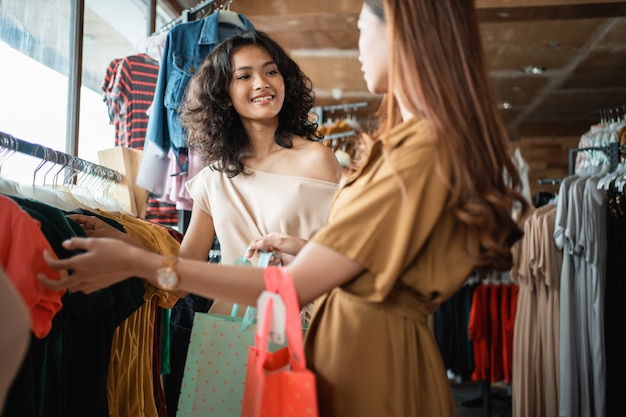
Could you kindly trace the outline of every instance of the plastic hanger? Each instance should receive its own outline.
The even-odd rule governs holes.
[[[608,190],[611,183],[612,182],[617,179],[625,173],[626,173],[626,165],[624,162],[620,162],[615,170],[615,171],[608,173],[598,180],[597,189],[603,189]]]
[[[14,154],[18,151],[18,143],[13,137],[9,136],[10,137],[2,137],[2,143],[0,143],[0,174],[1,174],[3,164],[7,160]],[[0,175],[0,192],[10,195],[14,195],[16,196],[20,195],[20,190],[19,183],[13,180],[7,179],[9,178],[4,178]]]
[[[61,168],[57,172],[53,178],[51,186],[55,191],[57,195],[60,199],[64,201],[68,204],[77,208],[86,208],[86,206],[76,199],[74,195],[68,186],[67,187],[65,180],[63,184],[59,184],[58,179],[59,175],[66,169],[70,169],[71,171],[67,178],[71,180],[74,176],[74,170],[69,167],[69,155],[65,154],[59,154],[58,156],[63,158],[63,164]]]
[[[218,16],[218,23],[226,23],[234,26],[239,28],[243,30],[247,30],[246,26],[239,16],[239,14],[230,10],[230,5],[232,2],[232,0],[229,0],[222,6],[217,10]]]
[[[89,208],[98,209],[113,213],[119,213],[123,212],[129,214],[129,210],[122,206],[115,200],[110,197],[110,193],[108,192],[110,180],[105,177],[98,170],[98,166],[87,162],[87,166],[81,172],[85,173],[74,192],[80,192],[82,197],[90,200]]]
[[[71,211],[76,209],[77,207],[68,204],[58,197],[54,189],[45,186],[36,184],[39,171],[48,163],[52,164],[50,168],[45,172],[43,179],[44,184],[46,177],[54,167],[55,163],[53,159],[53,155],[56,157],[56,153],[51,149],[37,145],[42,149],[44,154],[41,159],[41,161],[34,170],[32,184],[29,185],[25,184],[19,185],[20,189],[21,195],[44,203],[64,211]]]

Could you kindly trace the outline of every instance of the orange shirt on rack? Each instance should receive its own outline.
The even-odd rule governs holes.
[[[43,273],[54,279],[60,278],[60,272],[49,268],[42,258],[43,251],[47,250],[54,255],[52,248],[40,228],[40,223],[23,210],[16,202],[4,195],[0,195],[0,231],[0,264],[22,297],[30,312],[31,318],[31,329],[36,337],[43,338],[49,333],[52,325],[52,320],[62,306],[61,298],[65,291],[58,292],[44,287],[37,278],[37,273]]]

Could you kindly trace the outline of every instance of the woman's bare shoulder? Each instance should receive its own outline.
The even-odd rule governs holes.
[[[296,159],[299,166],[299,170],[303,172],[299,175],[331,182],[338,182],[341,175],[341,167],[332,149],[319,142],[307,140],[303,138],[298,137],[293,140],[293,149],[297,155]]]

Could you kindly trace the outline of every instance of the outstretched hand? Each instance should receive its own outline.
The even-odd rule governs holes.
[[[252,241],[249,246],[249,250],[253,251],[260,250],[264,250],[269,252],[273,252],[279,255],[282,265],[289,265],[295,257],[308,241],[297,237],[291,236],[278,232],[274,232]]]
[[[114,227],[97,217],[92,215],[70,214],[67,217],[80,224],[80,225],[88,237],[94,237],[98,238],[105,237],[124,241],[138,247],[142,247],[141,243],[128,234]]]
[[[109,238],[73,238],[63,242],[63,247],[69,250],[84,250],[85,252],[66,259],[56,259],[48,252],[44,252],[44,260],[52,269],[66,271],[59,280],[51,279],[42,273],[37,276],[44,286],[57,290],[66,289],[73,292],[80,291],[88,294],[116,283],[135,275],[134,268],[137,259],[146,256],[149,252],[139,255],[136,248],[117,239]]]

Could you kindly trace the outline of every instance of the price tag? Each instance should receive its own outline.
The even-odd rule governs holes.
[[[277,344],[285,344],[286,310],[284,303],[279,295],[273,292],[263,291],[257,301],[257,333],[262,331],[262,324],[264,321],[264,317],[266,306],[269,300],[272,299],[272,315],[269,336],[269,340]]]

